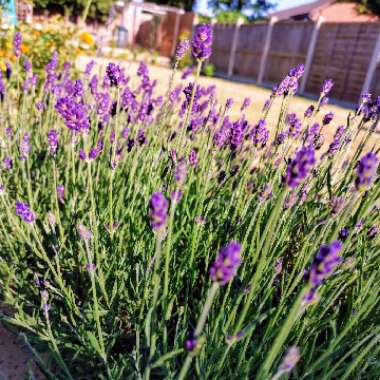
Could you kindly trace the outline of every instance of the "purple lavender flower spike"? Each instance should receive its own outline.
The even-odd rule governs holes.
[[[226,110],[228,110],[232,107],[233,103],[233,99],[232,98],[228,98],[226,101],[225,106]]]
[[[5,158],[4,156],[3,163],[3,168],[6,170],[11,170],[13,167],[13,161],[11,157],[7,156]]]
[[[179,203],[181,200],[183,196],[183,192],[180,190],[176,189],[171,192],[171,200],[175,203]]]
[[[186,54],[188,51],[190,47],[190,41],[188,40],[183,40],[179,42],[179,43],[176,50],[176,58],[177,60],[181,60]]]
[[[57,185],[57,190],[56,188],[58,200],[62,203],[64,203],[65,193],[65,189],[64,185],[61,184]]]
[[[16,32],[14,36],[13,43],[14,54],[18,59],[21,55],[22,35],[20,32]]]
[[[288,135],[293,138],[297,138],[300,135],[302,126],[301,121],[300,121],[295,113],[289,113],[286,118],[286,122],[289,126]]]
[[[180,158],[182,159],[179,159],[176,165],[175,170],[174,177],[176,182],[182,184],[185,182],[187,175],[188,171],[187,170],[186,160],[184,158]]]
[[[125,83],[125,78],[123,69],[118,65],[113,63],[109,63],[106,69],[106,76],[108,79],[111,86],[117,87],[120,85]]]
[[[355,182],[356,189],[359,191],[363,190],[367,190],[372,184],[375,178],[379,164],[379,160],[375,153],[371,152],[360,159],[356,169],[357,175]]]
[[[261,148],[265,147],[268,141],[269,137],[269,132],[267,128],[265,127],[266,123],[266,121],[264,120],[260,120],[257,125],[253,127],[252,131],[250,132],[249,136],[252,140],[255,147],[259,147]]]
[[[149,212],[150,222],[151,226],[154,231],[158,232],[164,229],[166,225],[167,221],[168,206],[168,202],[164,195],[160,192],[156,192],[152,194],[150,201],[149,206],[150,211]]]
[[[331,92],[332,89],[334,84],[332,80],[333,79],[328,79],[324,81],[322,88],[321,95],[325,97],[327,95]]]
[[[16,203],[16,215],[20,217],[23,221],[29,224],[31,224],[35,221],[36,217],[34,212],[31,209],[28,203],[24,203],[19,201],[17,202]]]
[[[22,160],[28,159],[27,158],[31,150],[30,140],[30,136],[29,133],[25,133],[22,138],[22,139],[20,143],[20,156]]]
[[[304,117],[306,118],[310,118],[312,115],[314,111],[315,107],[312,105],[311,105],[305,110]]]
[[[322,120],[323,125],[327,125],[332,121],[334,117],[334,113],[332,112],[327,113],[323,118],[323,122]]]
[[[27,60],[26,59],[23,65],[25,72],[27,72],[27,73],[31,71],[32,69],[32,65],[31,61]]]
[[[195,59],[200,60],[204,60],[209,58],[211,54],[212,50],[213,34],[212,26],[209,24],[202,24],[197,26],[195,30],[192,42],[192,53]]]
[[[50,154],[51,156],[55,157],[58,147],[58,135],[55,129],[50,129],[48,133],[48,142],[50,149]]]
[[[90,127],[89,118],[87,114],[87,108],[85,104],[78,102],[73,98],[67,96],[57,100],[55,107],[56,109],[61,116],[65,122],[66,126],[75,133],[83,131],[87,132]]]
[[[315,163],[315,155],[313,147],[302,147],[296,154],[296,156],[288,165],[284,181],[289,188],[294,189],[307,177]]]
[[[341,263],[342,258],[339,254],[342,248],[342,244],[339,240],[335,240],[329,245],[322,245],[318,253],[313,260],[309,274],[309,281],[311,286],[315,287],[321,284],[326,278],[330,276],[335,269],[337,265]]]
[[[237,272],[237,270],[241,263],[241,245],[235,241],[231,241],[229,244],[220,250],[218,255],[211,267],[210,272],[211,279],[215,282],[217,282],[221,285],[224,285],[231,281],[235,276]]]
[[[86,228],[83,224],[79,224],[77,227],[77,230],[80,237],[83,241],[89,241],[93,236],[92,232]]]
[[[95,65],[95,61],[94,60],[90,60],[92,61],[88,62],[85,68],[85,72],[84,72],[87,77],[89,77]]]
[[[182,80],[186,80],[189,76],[193,74],[194,70],[194,66],[190,66],[186,68],[183,71],[181,78]]]
[[[291,372],[300,359],[300,352],[298,347],[294,346],[293,346],[291,347],[290,347],[285,356],[279,367],[279,372],[286,373]]]
[[[374,239],[377,235],[379,231],[379,227],[377,225],[373,225],[368,231],[367,235],[368,239]]]
[[[190,352],[194,351],[197,348],[199,341],[198,337],[193,333],[195,332],[191,332],[188,337],[186,341],[185,342],[185,349]]]
[[[197,151],[194,149],[193,148],[190,152],[189,157],[189,164],[193,167],[197,167],[198,163],[198,158]]]
[[[7,61],[6,66],[6,79],[9,80],[10,80],[10,79],[12,75],[12,68],[11,66]]]
[[[244,98],[241,108],[241,111],[243,111],[247,109],[251,103],[251,102],[250,98]]]

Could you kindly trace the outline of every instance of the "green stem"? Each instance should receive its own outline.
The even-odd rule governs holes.
[[[214,282],[208,293],[208,295],[205,303],[200,317],[198,320],[194,334],[198,338],[202,332],[205,324],[213,302],[219,288],[219,284],[216,282]],[[189,369],[194,355],[190,351],[187,356],[178,376],[178,380],[184,380]]]

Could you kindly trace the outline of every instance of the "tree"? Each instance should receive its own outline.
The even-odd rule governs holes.
[[[195,0],[150,0],[153,2],[160,5],[174,6],[177,7],[182,8],[187,11],[192,11],[193,7],[195,3]]]
[[[358,4],[358,11],[361,13],[372,13],[377,15],[380,16],[380,0],[352,0],[350,1],[354,2]]]
[[[44,9],[53,8],[57,9],[70,14],[81,15],[86,8],[89,3],[89,0],[34,0],[33,2],[36,7]],[[108,15],[109,11],[111,7],[114,2],[113,0],[93,0],[90,2],[90,6],[88,15],[93,18],[101,18],[105,19]]]
[[[261,18],[265,15],[268,10],[272,9],[275,5],[274,0],[209,0],[209,4],[214,10],[217,14],[220,11],[235,11],[240,12],[247,15],[250,19],[254,19]]]

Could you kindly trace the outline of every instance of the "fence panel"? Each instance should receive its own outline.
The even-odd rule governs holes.
[[[269,53],[268,52],[267,66],[265,69],[264,81],[272,83],[277,83],[288,73],[290,68],[295,66],[301,63],[305,63],[309,44],[314,26],[314,23],[310,22],[301,22],[297,23],[291,22],[282,22],[274,25]]]
[[[356,102],[360,95],[365,79],[368,68],[376,42],[380,27],[378,23],[330,23],[322,25],[316,47],[308,81],[306,87],[306,92],[317,93],[320,91],[321,84],[325,78],[332,78],[335,84],[332,94],[334,98],[345,101]]]
[[[380,23],[376,22],[368,23],[351,22],[353,23],[323,23],[319,31],[308,78],[306,82],[306,92],[318,94],[325,78],[333,78],[335,85],[331,96],[337,99],[352,102],[357,102],[363,87],[368,69],[380,29]],[[264,82],[271,83],[277,83],[288,73],[289,69],[297,64],[305,62],[314,26],[313,22],[293,21],[276,23],[273,28],[271,41],[265,69]],[[241,26],[238,41],[235,58],[234,75],[256,80],[258,75],[265,40],[268,28],[266,23]],[[228,70],[228,64],[234,31],[234,26],[215,25],[215,35],[214,52],[211,60],[215,65],[217,71],[226,74]],[[371,86],[373,93],[380,94],[380,68],[377,68]]]
[[[267,24],[253,24],[251,25],[242,25],[240,29],[235,61],[234,74],[238,76],[248,77],[256,80],[258,75],[263,46],[263,45],[267,31]]]
[[[233,36],[235,26],[220,25],[218,24],[214,26],[214,33],[213,52],[209,61],[214,64],[217,71],[221,73],[227,73],[228,69],[229,58],[230,54]]]

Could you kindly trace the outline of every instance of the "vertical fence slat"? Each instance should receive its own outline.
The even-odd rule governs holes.
[[[266,36],[265,41],[263,52],[261,57],[260,66],[257,82],[262,85],[266,65],[268,56],[268,52],[269,52],[272,34],[274,24],[278,21],[277,17],[272,17],[269,22]]]
[[[235,26],[233,38],[231,47],[229,60],[228,67],[228,76],[232,76],[233,74],[233,70],[235,62],[236,52],[238,41],[240,26],[242,25],[243,21],[243,20],[239,18]]]
[[[369,92],[376,69],[379,62],[380,54],[380,30],[379,32],[375,47],[373,51],[370,63],[368,68],[366,77],[363,86],[361,94],[364,94]]]
[[[316,43],[318,38],[319,32],[321,26],[324,21],[324,19],[321,15],[314,26],[310,42],[308,49],[307,54],[305,65],[305,71],[302,80],[300,88],[300,92],[302,95],[305,91],[306,84],[309,76],[311,65],[313,60]]]

